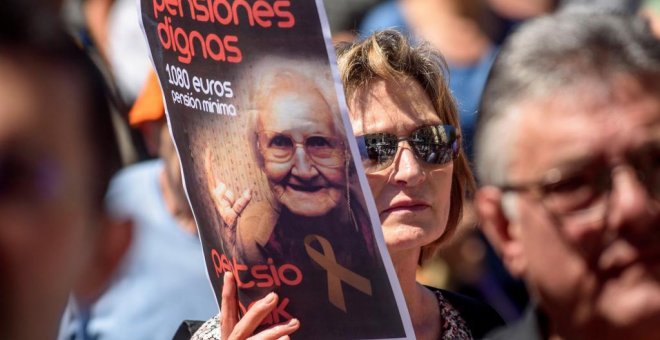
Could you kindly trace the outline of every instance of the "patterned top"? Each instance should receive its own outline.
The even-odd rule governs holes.
[[[205,322],[193,335],[190,340],[221,340],[220,329],[220,314],[217,315],[210,319]]]
[[[445,299],[440,290],[434,289],[435,294],[439,305],[442,324],[440,339],[444,340],[473,339],[471,333],[464,320],[456,309]]]
[[[442,326],[440,340],[469,340],[473,339],[471,333],[464,320],[459,313],[446,299],[442,294],[440,290],[433,290],[437,299],[441,317]],[[219,314],[207,321],[196,331],[190,340],[220,340],[220,314]]]

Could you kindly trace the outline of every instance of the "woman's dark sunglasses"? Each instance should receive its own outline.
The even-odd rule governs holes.
[[[396,156],[399,143],[403,141],[407,141],[417,158],[429,164],[442,165],[450,162],[458,155],[459,147],[459,139],[456,133],[456,129],[450,125],[437,125],[433,126],[424,126],[412,132],[409,137],[398,137],[392,134],[384,133],[369,134],[356,137],[363,165],[366,173],[373,173],[384,169],[390,166]]]

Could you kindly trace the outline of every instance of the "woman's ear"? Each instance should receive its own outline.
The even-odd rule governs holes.
[[[504,195],[500,189],[493,186],[486,186],[479,189],[475,196],[475,205],[479,216],[481,229],[512,275],[519,277],[524,275],[526,268],[526,259],[522,242],[520,230],[521,226],[516,217],[516,200],[505,199]]]
[[[74,291],[74,294],[81,305],[90,305],[102,295],[108,287],[121,266],[133,240],[133,222],[128,219],[123,219],[111,218],[105,214],[100,218],[99,227],[99,231],[92,240],[92,252],[84,270],[81,280]]]

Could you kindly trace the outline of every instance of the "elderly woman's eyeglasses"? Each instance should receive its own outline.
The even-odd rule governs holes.
[[[613,184],[612,178],[617,171],[628,170],[633,170],[638,180],[646,189],[650,199],[660,200],[660,159],[657,152],[639,154],[626,163],[613,166],[601,165],[594,165],[576,172],[568,172],[557,169],[550,170],[542,180],[531,183],[501,186],[502,191],[528,191],[535,195],[549,212],[561,218],[579,222],[602,222],[606,215],[609,203],[609,196],[612,190]]]
[[[303,141],[297,141],[289,134],[271,131],[259,131],[257,135],[258,146],[261,153],[266,161],[281,163],[288,163],[293,157],[297,147],[302,147],[311,160],[319,165],[327,167],[337,167],[345,165],[345,148],[342,140],[334,136],[312,135],[305,137]]]
[[[412,132],[410,136],[406,137],[398,137],[392,134],[384,133],[367,134],[362,136],[356,137],[363,165],[366,173],[373,173],[384,169],[390,166],[393,162],[397,153],[399,144],[403,141],[407,141],[417,158],[429,164],[442,165],[450,162],[458,156],[459,146],[459,139],[457,136],[456,129],[450,125],[435,125],[433,126],[424,126]]]

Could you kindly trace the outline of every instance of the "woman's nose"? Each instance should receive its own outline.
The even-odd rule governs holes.
[[[393,174],[392,178],[397,185],[408,186],[415,186],[424,182],[425,174],[419,161],[406,141],[405,146],[401,143],[398,157],[395,159],[394,164]]]
[[[302,146],[298,145],[294,150],[294,162],[291,171],[292,175],[302,178],[311,178],[317,175],[318,173],[311,160]]]

